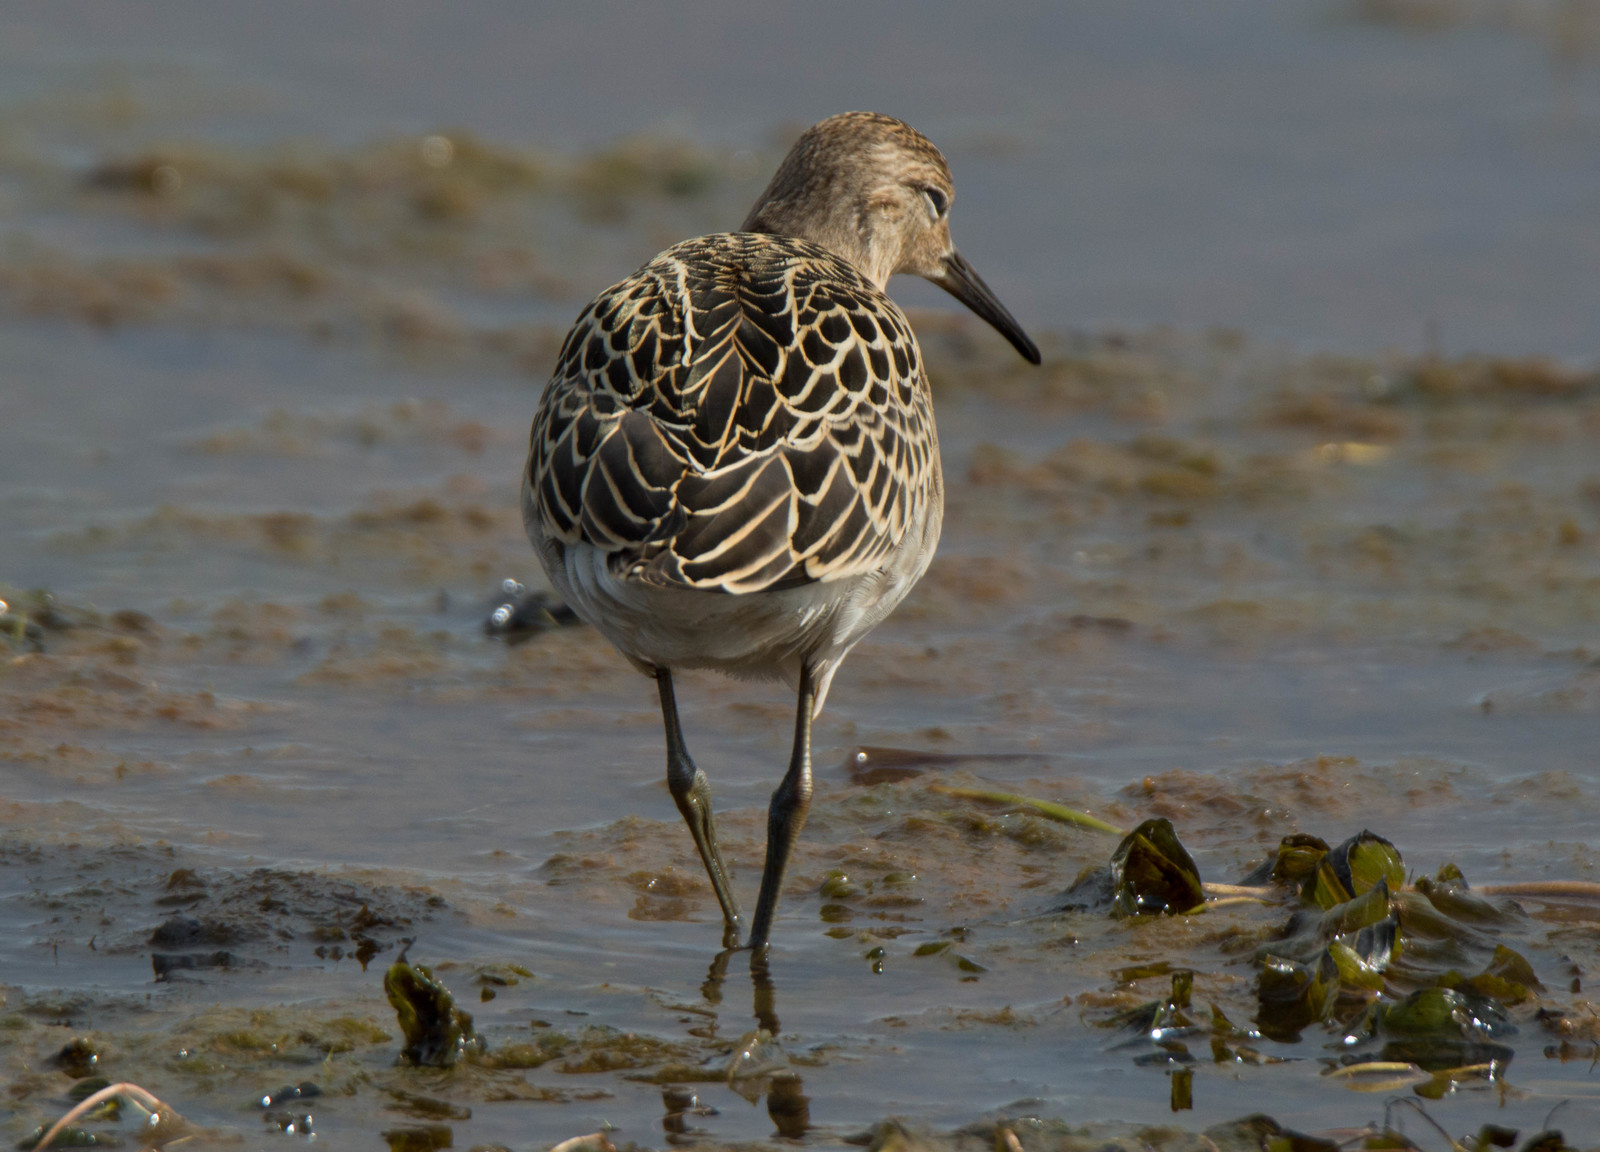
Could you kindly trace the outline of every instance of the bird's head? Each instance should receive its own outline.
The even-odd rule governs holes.
[[[942,287],[1001,333],[1029,361],[1037,365],[1041,358],[1037,347],[953,244],[948,221],[955,191],[946,159],[929,140],[901,121],[878,113],[849,112],[826,119],[801,134],[743,224],[741,230],[791,236],[812,241],[848,260],[881,289],[892,274],[916,274]]]

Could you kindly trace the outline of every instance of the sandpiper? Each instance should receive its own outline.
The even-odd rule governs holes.
[[[945,289],[1000,332],[1031,363],[1041,362],[1037,347],[952,244],[947,220],[954,193],[947,161],[933,144],[899,119],[852,111],[823,121],[801,135],[738,231],[680,242],[593,300],[569,332],[534,419],[522,498],[526,530],[557,593],[658,686],[666,740],[668,787],[692,834],[724,916],[724,948],[739,946],[741,918],[716,838],[708,780],[690,758],[679,723],[671,675],[676,668],[713,668],[738,677],[784,679],[799,692],[792,758],[770,804],[766,861],[748,946],[764,955],[786,865],[809,808],[811,724],[846,653],[902,600],[931,562],[941,532],[943,486],[929,384],[913,329],[884,289],[893,273],[918,274]]]

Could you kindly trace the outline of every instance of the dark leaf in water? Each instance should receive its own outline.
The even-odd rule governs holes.
[[[317,1084],[310,1081],[304,1081],[297,1085],[286,1085],[271,1094],[264,1095],[255,1102],[262,1108],[274,1108],[296,1101],[318,1097],[323,1093]]]
[[[1261,946],[1256,956],[1259,964],[1270,958],[1319,966],[1325,958],[1332,961],[1337,971],[1337,994],[1356,1001],[1370,1000],[1385,984],[1384,974],[1399,952],[1398,921],[1389,913],[1390,900],[1387,882],[1383,880],[1365,894],[1321,912],[1313,908],[1301,908],[1291,918],[1283,939]]]
[[[1350,897],[1361,896],[1384,879],[1391,890],[1399,889],[1405,883],[1405,870],[1401,855],[1391,842],[1366,829],[1330,850],[1325,859]]]
[[[1167,961],[1157,961],[1146,964],[1135,965],[1112,970],[1112,976],[1118,983],[1129,984],[1156,976],[1168,976],[1173,974],[1173,965]]]
[[[1569,1145],[1560,1130],[1550,1130],[1534,1135],[1521,1147],[1518,1152],[1578,1152],[1578,1150]]]
[[[1365,830],[1325,853],[1308,872],[1301,888],[1302,899],[1326,910],[1366,893],[1382,879],[1386,879],[1392,892],[1403,886],[1405,877],[1403,860],[1393,844],[1371,832]]]
[[[1382,990],[1384,983],[1383,968],[1371,962],[1356,949],[1336,939],[1328,945],[1328,953],[1338,968],[1341,990],[1345,992],[1377,992]]]
[[[1118,1028],[1146,1037],[1154,1037],[1164,1033],[1193,1030],[1195,1024],[1185,1010],[1190,1009],[1193,974],[1191,970],[1181,970],[1172,974],[1172,993],[1168,999],[1150,1001],[1144,1004],[1118,1012],[1098,1023],[1102,1026]]]
[[[1465,877],[1458,865],[1453,862],[1448,862],[1440,867],[1434,879],[1439,883],[1466,886]]]
[[[1370,969],[1382,973],[1400,956],[1402,947],[1398,918],[1392,915],[1357,931],[1353,939],[1342,940]]]
[[[1425,1072],[1436,1072],[1479,1064],[1497,1063],[1503,1067],[1511,1062],[1515,1051],[1511,1047],[1499,1043],[1441,1036],[1434,1037],[1398,1038],[1385,1042],[1380,1052],[1380,1060],[1415,1064]]]
[[[1472,892],[1461,877],[1459,870],[1447,865],[1454,873],[1454,880],[1442,879],[1446,869],[1441,869],[1441,877],[1432,878],[1422,877],[1416,881],[1415,888],[1428,899],[1439,912],[1457,921],[1487,926],[1505,926],[1513,923],[1519,918],[1519,912],[1514,903],[1508,900],[1495,901]]]
[[[1193,972],[1189,970],[1180,970],[1172,973],[1172,1003],[1179,1008],[1190,1008],[1193,980]]]
[[[92,1043],[86,1039],[80,1037],[69,1042],[58,1052],[54,1059],[55,1065],[72,1078],[79,1080],[94,1074],[99,1060],[99,1054]]]
[[[503,640],[509,645],[517,645],[549,629],[580,623],[579,619],[571,609],[557,598],[542,592],[531,592],[518,582],[508,579],[502,583],[501,595],[494,603],[484,623],[484,631],[490,637]]]
[[[50,1149],[67,1148],[113,1147],[120,1146],[122,1142],[120,1137],[113,1133],[94,1133],[82,1128],[69,1126],[56,1133],[50,1144]],[[17,1148],[23,1152],[28,1152],[37,1147],[47,1128],[41,1126],[17,1144]]]
[[[1440,987],[1467,991],[1503,1004],[1515,1004],[1527,999],[1534,991],[1543,991],[1544,987],[1537,977],[1528,961],[1519,953],[1504,945],[1497,945],[1491,960],[1483,972],[1467,978],[1455,970],[1446,973],[1440,980]]]
[[[1493,1124],[1485,1124],[1480,1129],[1475,1141],[1475,1152],[1487,1152],[1494,1147],[1507,1148],[1514,1146],[1518,1134],[1517,1130]]]
[[[1270,1117],[1263,1114],[1255,1114],[1237,1120],[1212,1126],[1204,1131],[1204,1139],[1219,1152],[1322,1152],[1339,1152],[1341,1146],[1330,1140],[1305,1135],[1283,1127]]]
[[[485,1044],[475,1031],[472,1016],[456,1007],[453,995],[425,966],[408,963],[402,955],[385,974],[384,987],[387,998],[395,1010],[405,1039],[402,1058],[413,1064],[436,1067],[450,1067],[464,1054],[482,1052]]]
[[[1263,956],[1258,977],[1258,1012],[1256,1023],[1262,1034],[1272,1039],[1291,1042],[1297,1040],[1302,1029],[1331,1017],[1340,989],[1339,968],[1325,949],[1314,962],[1302,963],[1272,955]]]
[[[1367,891],[1329,909],[1323,915],[1319,931],[1323,940],[1330,941],[1375,926],[1390,916],[1390,886],[1387,880],[1381,880]]]
[[[1407,968],[1413,971],[1439,973],[1449,969],[1475,967],[1494,950],[1496,943],[1492,937],[1439,911],[1426,897],[1414,892],[1401,892],[1394,895],[1391,903],[1398,915]]]
[[[1503,1009],[1485,997],[1443,988],[1427,988],[1411,993],[1403,1002],[1385,1007],[1378,1013],[1378,1026],[1383,1035],[1396,1038],[1441,1036],[1475,1039],[1493,1039],[1514,1034],[1517,1030]]]
[[[1118,917],[1160,913],[1176,914],[1189,911],[1204,904],[1204,893],[1196,865],[1177,837],[1170,821],[1164,818],[1155,818],[1144,822],[1126,836],[1113,854],[1110,864],[1114,895],[1111,914]]]
[[[1211,1008],[1211,1059],[1218,1064],[1236,1064],[1241,1061],[1250,1064],[1261,1064],[1261,1055],[1250,1045],[1262,1035],[1235,1025],[1219,1007],[1213,1004]]]
[[[1284,837],[1274,855],[1253,869],[1239,882],[1243,885],[1260,886],[1272,883],[1283,884],[1301,884],[1309,877],[1329,850],[1327,843],[1318,837],[1303,833],[1294,833]]]
[[[453,1147],[453,1129],[446,1125],[429,1125],[387,1130],[381,1134],[392,1152],[429,1152]]]
[[[1248,1039],[1252,1038],[1248,1030],[1242,1029],[1234,1025],[1218,1005],[1211,1004],[1211,1030],[1214,1037],[1225,1039]]]
[[[1329,910],[1352,899],[1352,894],[1339,878],[1326,854],[1302,885],[1301,899],[1318,908]]]

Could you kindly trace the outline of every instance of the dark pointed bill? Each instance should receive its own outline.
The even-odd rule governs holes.
[[[1041,364],[1041,355],[1037,347],[970,264],[957,252],[952,252],[943,260],[944,272],[940,277],[930,279],[961,302],[1005,337],[1026,360],[1036,365]]]

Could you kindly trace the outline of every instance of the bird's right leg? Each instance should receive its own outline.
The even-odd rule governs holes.
[[[725,926],[723,948],[738,948],[740,933],[740,912],[729,882],[715,834],[709,781],[690,759],[681,731],[670,670],[660,667],[655,674],[660,696],[667,749],[667,781],[670,792],[692,835],[722,910]]]

